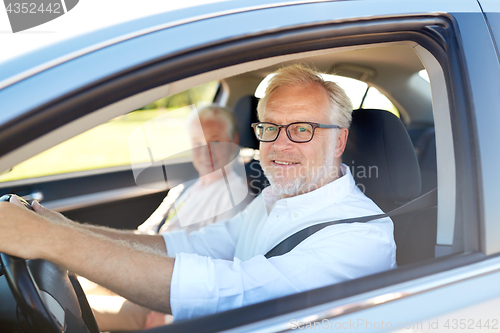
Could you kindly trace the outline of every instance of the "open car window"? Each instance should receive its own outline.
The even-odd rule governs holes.
[[[377,109],[386,110],[394,114],[399,117],[399,112],[396,106],[383,94],[376,88],[362,81],[348,77],[332,74],[328,74],[322,73],[322,78],[327,81],[331,81],[339,84],[346,92],[353,104],[354,109],[362,108],[369,109]],[[263,97],[265,93],[265,90],[270,80],[275,74],[270,74],[263,79],[259,84],[255,92],[254,96],[259,99]],[[373,72],[367,71],[370,72],[373,76]],[[341,69],[346,66],[344,65]]]
[[[76,129],[74,133],[107,132],[106,128],[144,117],[140,122],[144,123],[156,114],[150,107],[161,108],[164,101],[196,87],[207,87],[207,101],[232,109],[240,125],[240,148],[258,149],[249,125],[256,120],[256,99],[262,97],[260,83],[281,67],[295,63],[304,63],[317,68],[323,73],[337,73],[340,85],[348,91],[354,103],[355,113],[372,127],[353,124],[348,150],[343,161],[349,167],[359,188],[386,212],[437,188],[438,204],[393,219],[398,267],[393,269],[309,290],[302,290],[287,296],[176,323],[166,327],[164,332],[191,331],[258,330],[283,331],[306,327],[308,323],[321,322],[331,328],[361,318],[365,329],[404,329],[406,322],[426,317],[410,311],[422,297],[429,301],[453,296],[436,290],[445,286],[456,286],[478,272],[485,255],[496,254],[495,244],[482,242],[484,229],[479,191],[484,184],[480,184],[478,141],[474,129],[473,105],[464,58],[468,55],[460,50],[461,38],[453,15],[442,15],[434,9],[430,15],[368,17],[363,20],[313,21],[304,24],[285,22],[236,37],[232,36],[190,47],[179,53],[162,50],[164,40],[178,40],[178,30],[194,28],[188,24],[177,27],[175,31],[155,31],[147,42],[138,38],[121,43],[114,52],[113,46],[90,55],[96,57],[130,48],[129,56],[135,59],[125,71],[121,67],[94,85],[85,86],[76,97],[66,97],[40,108],[39,113],[47,112],[45,123],[50,130],[12,149],[12,155],[0,158],[0,163],[20,165],[0,178],[0,188],[5,192],[42,193],[47,206],[59,210],[76,220],[120,228],[134,229],[152,214],[171,189],[192,179],[194,167],[190,159],[173,160],[166,164],[153,165],[154,173],[162,175],[167,165],[175,170],[167,187],[154,189],[144,185],[156,183],[155,179],[146,177],[140,187],[127,158],[115,164],[97,164],[79,169],[73,167],[52,173],[75,173],[63,179],[33,178],[50,175],[39,170],[34,173],[18,175],[16,170],[42,157],[36,156],[24,162],[23,155],[32,156],[72,135],[68,129]],[[260,186],[267,186],[258,167],[259,155],[252,152],[244,157],[245,175],[249,187],[261,180]],[[361,163],[360,144],[362,138],[366,142],[382,140],[397,153],[383,154],[375,150],[368,151],[371,160]],[[221,15],[224,25],[241,19],[257,22],[254,11]],[[136,43],[153,43],[157,48],[147,60],[132,52],[139,49]],[[176,133],[168,132],[154,144],[171,144],[182,151],[182,143]],[[261,10],[269,17],[287,21],[290,17],[273,8]],[[120,166],[97,174],[78,174],[74,171]],[[61,126],[50,124],[67,109],[73,110]],[[195,30],[208,32],[213,20],[203,20]],[[384,327],[375,319],[389,313],[395,313]],[[301,18],[302,11],[291,4],[286,10]],[[389,122],[377,122],[380,114],[391,113]],[[392,140],[391,132],[397,132],[405,139]],[[359,10],[348,2],[338,2],[343,7]],[[343,78],[355,83],[351,93]],[[402,154],[398,150],[403,140],[408,148]],[[120,144],[128,147],[130,142],[120,138]],[[320,6],[334,6],[338,3],[328,2]],[[78,66],[77,60],[64,66]],[[172,124],[180,123],[178,119],[170,119]],[[50,79],[51,72],[41,73]]]
[[[135,163],[143,163],[149,161],[141,154],[131,154],[128,139],[133,130],[158,116],[165,115],[165,126],[148,129],[156,132],[155,136],[158,140],[163,141],[165,146],[175,146],[177,150],[181,145],[188,154],[190,146],[188,136],[185,130],[185,120],[192,107],[212,104],[218,88],[218,82],[210,82],[200,86],[192,88],[169,97],[165,97],[143,106],[137,110],[118,117],[106,123],[92,129],[35,156],[13,167],[11,171],[0,175],[0,182],[4,182],[49,176],[61,175],[74,172],[89,171],[114,167],[129,166]],[[32,180],[36,182],[41,180]]]

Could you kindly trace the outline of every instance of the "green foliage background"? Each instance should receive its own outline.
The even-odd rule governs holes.
[[[128,165],[132,163],[149,162],[135,159],[129,155],[129,145],[128,138],[134,130],[150,120],[161,115],[165,115],[168,121],[160,125],[148,126],[148,130],[153,131],[154,136],[160,138],[165,145],[175,145],[176,149],[189,149],[190,145],[184,124],[184,120],[189,112],[189,108],[185,108],[178,112],[170,112],[191,105],[201,106],[212,102],[219,86],[218,82],[212,82],[195,87],[184,92],[160,99],[135,111],[119,117],[74,137],[17,165],[11,171],[0,176],[0,182],[4,182],[22,179],[33,178],[82,171]]]

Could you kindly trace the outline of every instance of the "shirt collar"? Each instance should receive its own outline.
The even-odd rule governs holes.
[[[313,191],[292,197],[283,199],[272,190],[271,186],[264,189],[262,193],[268,214],[271,212],[274,207],[278,205],[287,207],[289,210],[300,211],[307,211],[308,213],[312,213],[341,200],[347,196],[352,191],[355,186],[355,182],[349,168],[344,164],[340,164],[340,171],[342,176],[335,180]]]

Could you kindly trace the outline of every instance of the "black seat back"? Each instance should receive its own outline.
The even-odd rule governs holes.
[[[234,107],[234,112],[240,137],[240,146],[246,148],[259,149],[259,142],[256,138],[252,128],[251,127],[252,123],[258,122],[257,109],[258,99],[252,95],[248,95],[242,97],[238,99]]]
[[[395,226],[394,234],[397,247],[397,255],[396,257],[398,266],[435,258],[435,251],[437,232],[437,207],[432,207],[422,211],[410,213],[398,216],[392,218],[394,222]]]
[[[369,109],[361,109],[353,112],[353,119],[346,148],[342,158],[344,163],[348,165],[358,186],[383,210],[387,212],[419,196],[421,191],[421,178],[419,166],[415,151],[408,134],[400,119],[388,111]],[[437,219],[437,208],[430,208],[423,211],[410,213],[399,216],[393,217],[395,241],[397,246],[397,262],[399,266],[427,259],[434,258],[434,252],[436,241]]]
[[[419,166],[412,143],[404,126],[398,117],[388,111],[371,109],[361,109],[353,111],[353,117],[346,149],[342,157],[342,162],[349,166],[356,182],[361,189],[369,197],[383,210],[387,212],[419,196],[421,191],[421,182]]]
[[[251,129],[251,124],[258,121],[257,114],[257,109],[258,99],[252,95],[249,95],[239,98],[234,107],[234,111],[240,136],[240,147],[246,148],[259,149],[259,142],[256,138],[252,128]],[[263,172],[259,160],[252,159],[247,163],[245,163],[245,169],[247,176],[247,182],[250,189],[257,196],[265,187],[269,186],[269,183]]]

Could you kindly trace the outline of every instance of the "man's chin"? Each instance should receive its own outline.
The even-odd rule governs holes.
[[[274,178],[269,179],[274,193],[282,195],[293,196],[300,192],[302,185],[302,181],[295,179],[281,178],[272,177]]]

